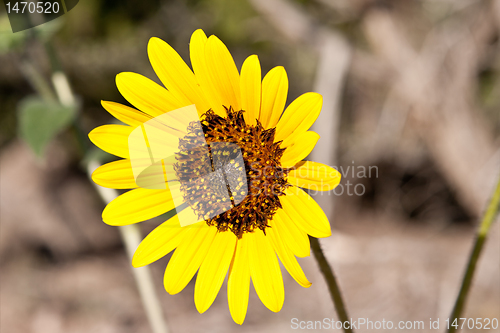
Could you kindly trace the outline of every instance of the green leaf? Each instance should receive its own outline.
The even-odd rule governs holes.
[[[18,110],[19,136],[24,139],[39,158],[43,155],[44,149],[56,135],[68,127],[74,119],[76,115],[76,106],[70,107],[61,105],[57,102],[46,101],[38,97],[28,97],[19,103]]]

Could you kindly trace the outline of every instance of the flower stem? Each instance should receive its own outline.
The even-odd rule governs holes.
[[[336,280],[333,270],[327,260],[322,250],[318,239],[313,237],[309,237],[314,256],[326,281],[333,302],[338,316],[342,323],[350,322],[343,299],[342,300],[341,292]],[[349,325],[343,325],[343,329],[345,333],[352,333],[353,331]]]
[[[500,176],[498,182],[498,183],[481,222],[478,229],[475,243],[470,255],[466,271],[463,278],[461,288],[455,303],[450,319],[450,325],[455,319],[460,318],[470,289],[476,266],[488,233],[498,213],[500,206]],[[447,332],[451,333],[457,331],[458,326],[450,326]]]

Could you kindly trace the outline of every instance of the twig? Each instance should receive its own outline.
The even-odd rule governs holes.
[[[455,319],[460,318],[470,289],[476,266],[488,233],[498,213],[500,206],[500,176],[497,185],[477,232],[476,240],[470,256],[465,274],[462,283],[461,288],[455,303],[454,308],[450,317],[450,326],[447,332],[452,333],[456,331],[458,327],[451,325]]]

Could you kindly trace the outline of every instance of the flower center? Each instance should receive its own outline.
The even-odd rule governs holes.
[[[285,149],[280,147],[281,142],[274,142],[275,128],[265,130],[259,121],[255,126],[244,123],[243,110],[237,111],[226,107],[227,117],[221,117],[210,110],[202,115],[201,127],[199,122],[192,122],[188,128],[188,132],[180,141],[174,169],[181,184],[183,199],[199,217],[205,219],[208,225],[217,227],[219,232],[231,230],[239,239],[246,232],[251,232],[257,228],[265,231],[269,221],[281,206],[279,199],[289,185],[286,179],[289,169],[281,167],[280,160]]]

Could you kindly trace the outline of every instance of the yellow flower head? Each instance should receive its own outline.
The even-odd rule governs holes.
[[[121,73],[115,78],[119,92],[137,109],[112,102],[102,102],[103,108],[127,125],[103,125],[88,134],[93,143],[102,149],[123,159],[102,166],[93,173],[92,178],[98,185],[119,189],[132,189],[107,205],[103,212],[103,221],[111,225],[124,225],[140,222],[176,209],[177,215],[160,225],[145,238],[136,251],[132,263],[136,267],[144,266],[175,250],[165,271],[164,286],[169,294],[179,293],[198,272],[195,288],[195,306],[201,314],[214,302],[227,273],[228,300],[230,313],[236,323],[242,324],[247,312],[250,280],[264,305],[276,313],[281,310],[284,300],[284,288],[278,257],[291,276],[303,287],[311,286],[295,258],[310,255],[308,234],[314,237],[328,237],[331,233],[329,222],[318,204],[299,187],[323,191],[332,189],[340,182],[340,175],[335,169],[319,163],[302,161],[314,147],[320,135],[308,130],[318,116],[322,106],[322,97],[315,93],[306,93],[294,100],[284,111],[288,89],[288,80],[284,67],[276,67],[269,71],[262,81],[260,64],[256,54],[247,58],[239,72],[226,46],[215,36],[207,37],[201,29],[192,34],[190,45],[191,70],[172,47],[158,38],[152,38],[147,48],[152,66],[165,88],[136,73]],[[173,140],[163,144],[173,146],[176,152],[171,167],[175,180],[180,182],[175,195],[173,188],[146,188],[138,183],[131,158],[133,151],[129,139],[135,130],[144,129],[147,122],[194,104],[199,120],[199,125],[192,123]],[[213,172],[220,166],[219,185],[209,186],[199,174]],[[199,217],[199,221],[182,226],[180,220],[187,210]],[[209,159],[195,148],[200,134],[209,148]],[[173,131],[168,123],[164,131]]]

